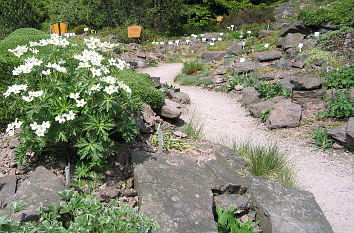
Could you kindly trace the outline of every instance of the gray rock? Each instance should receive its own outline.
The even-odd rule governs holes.
[[[288,61],[286,59],[282,58],[278,59],[280,60],[276,60],[275,64],[275,68],[282,70],[284,70],[288,69],[290,65]]]
[[[60,202],[60,198],[58,194],[61,191],[65,188],[62,180],[53,173],[42,166],[38,166],[35,171],[31,173],[28,179],[22,182],[20,186],[17,190],[15,195],[12,196],[9,200],[9,202],[18,202],[16,203],[25,202],[29,205],[23,210],[14,214],[13,219],[17,221],[27,221],[39,218],[37,210],[40,206],[46,207],[55,204],[59,206]]]
[[[333,233],[333,231],[323,212],[317,203],[312,193],[293,187],[288,186],[275,182],[269,181],[256,177],[250,177],[251,183],[248,191],[251,195],[251,209],[254,209],[257,213],[256,217],[258,222],[260,219],[260,226],[264,233]]]
[[[137,66],[136,64],[137,68],[141,68],[139,69],[143,68],[146,68],[147,66],[147,65],[144,61],[140,60],[137,60],[136,62]]]
[[[248,209],[249,200],[245,195],[235,194],[220,194],[222,195],[215,196],[214,199],[215,205],[218,205],[225,210],[229,210],[232,205],[236,210],[244,210]]]
[[[279,83],[280,84],[286,89],[290,91],[292,91],[294,87],[294,85],[289,81],[291,81],[291,77],[287,77],[285,78],[280,80]]]
[[[109,40],[117,40],[120,38],[118,36],[113,34],[109,34],[109,35],[105,37]]]
[[[290,60],[295,59],[298,57],[299,53],[299,49],[297,48],[290,48],[285,51],[286,54],[286,58]]]
[[[226,82],[225,78],[223,76],[219,75],[215,77],[215,82],[214,80],[215,84],[220,84]]]
[[[261,62],[266,62],[276,60],[281,58],[282,57],[282,53],[280,51],[276,50],[271,50],[273,51],[268,51],[258,52],[252,57]]]
[[[345,123],[344,125],[333,128],[328,131],[328,135],[338,141],[343,144],[346,144],[346,129],[347,125]]]
[[[207,51],[202,54],[202,58],[208,61],[219,61],[223,59],[226,55],[226,51]]]
[[[271,109],[272,106],[277,103],[285,100],[285,97],[281,96],[277,96],[262,102],[251,104],[248,107],[248,109],[251,115],[258,118],[268,109]]]
[[[209,233],[216,233],[217,229],[212,212],[213,199],[213,195],[210,188],[208,178],[194,161],[184,156],[176,155],[167,155],[163,154],[151,156],[135,150],[132,155],[133,162],[137,164],[134,171],[134,180],[135,188],[139,194],[140,206],[140,212],[151,218],[157,220],[160,225],[160,229],[152,232],[170,233],[168,232],[181,233],[190,233],[194,232]]]
[[[244,88],[242,92],[242,101],[246,106],[259,101],[259,94],[257,90],[253,87],[247,87],[249,88]]]
[[[182,105],[178,103],[168,99],[165,99],[165,103],[163,107],[161,108],[160,113],[161,116],[172,119],[180,117],[180,116],[182,112]]]
[[[354,149],[354,117],[350,117],[349,119],[345,130],[346,134],[346,146],[350,148]]]
[[[236,55],[236,56],[241,54],[245,51],[242,48],[242,44],[238,42],[239,43],[234,43],[230,46],[228,47],[227,51],[229,54]]]
[[[234,90],[237,91],[242,91],[244,88],[244,86],[240,84],[239,84],[235,86]]]
[[[302,43],[304,38],[304,35],[299,33],[290,33],[286,35],[286,37],[279,39],[277,43],[277,46],[282,48],[284,50],[291,48],[297,48],[299,43]]]
[[[256,63],[251,61],[245,61],[247,62],[243,62],[235,63],[233,67],[233,71],[239,74],[244,73],[248,73],[255,70],[259,69],[259,64]]]
[[[287,127],[296,127],[300,125],[301,113],[302,109],[300,105],[291,102],[291,100],[285,100],[273,105],[270,110],[270,113],[268,118],[266,122],[267,127],[270,129],[282,128]]]
[[[302,69],[304,66],[304,62],[300,61],[296,61],[298,62],[293,62],[291,65],[292,67]]]
[[[310,34],[311,32],[311,30],[304,25],[301,21],[295,20],[292,22],[286,27],[281,30],[279,34],[280,37],[284,37],[291,33],[300,33],[306,35]]]
[[[274,32],[271,30],[260,30],[258,33],[259,37],[261,38],[269,36]]]
[[[303,43],[304,45],[303,50],[310,50],[315,48],[317,44],[317,41],[314,39],[306,39]]]
[[[12,149],[17,148],[17,147],[19,144],[20,143],[18,138],[15,137],[13,138],[9,141],[9,148]]]
[[[324,84],[324,79],[320,77],[311,75],[307,75],[309,76],[301,76],[303,77],[298,76],[294,76],[290,81],[295,86],[293,90],[301,90],[299,91],[305,90],[305,91],[309,90],[313,90],[322,88],[323,82]]]
[[[176,92],[172,90],[168,90],[165,95],[173,101],[184,104],[190,104],[190,98],[188,94],[183,92]]]
[[[160,82],[161,78],[159,77],[150,77],[150,79],[154,82],[155,86],[155,88],[159,88],[161,85],[161,80]]]
[[[7,206],[9,200],[15,193],[17,181],[17,179],[15,175],[12,175],[8,176],[0,177],[0,208],[3,208]]]
[[[150,105],[146,104],[143,104],[142,106],[142,110],[136,115],[138,116],[134,116],[134,119],[136,122],[140,132],[145,133],[152,133],[154,129],[156,124],[161,121],[160,117],[156,116],[155,112],[151,109]]]
[[[303,105],[306,103],[316,103],[323,97],[326,92],[325,90],[321,89],[316,89],[318,90],[302,91],[297,91],[293,90],[292,94],[292,98],[295,104],[296,103]]]
[[[350,92],[350,98],[354,98],[354,89],[351,89]]]
[[[230,71],[230,68],[225,66],[220,66],[222,67],[218,68],[217,73],[219,75],[223,75]]]
[[[274,73],[264,73],[259,75],[259,80],[262,81],[267,81],[274,80],[276,78],[276,74]]]

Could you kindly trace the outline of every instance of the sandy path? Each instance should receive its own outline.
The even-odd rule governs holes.
[[[303,141],[299,140],[296,136],[292,135],[285,137],[276,132],[268,131],[264,125],[258,123],[257,120],[247,115],[248,113],[239,103],[224,93],[211,92],[197,87],[181,86],[181,91],[188,93],[191,99],[191,104],[181,118],[187,121],[193,115],[203,123],[203,127],[204,137],[212,141],[230,145],[235,141],[245,140],[250,139],[254,142],[264,144],[268,142],[276,142],[283,150],[288,152],[289,156],[289,162],[293,164],[295,170],[297,175],[297,186],[314,193],[316,199],[336,233],[354,232],[354,176],[353,172],[354,158],[352,154],[343,153],[339,154],[319,151],[313,151],[313,148],[306,146]],[[161,82],[165,82],[177,86],[172,80],[181,70],[184,64],[177,63],[173,64],[163,64],[155,68],[147,68],[140,71],[155,76],[161,77]]]

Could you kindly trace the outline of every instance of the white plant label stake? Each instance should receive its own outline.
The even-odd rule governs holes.
[[[69,162],[67,166],[65,166],[65,175],[66,183],[66,187],[70,187],[70,164]]]
[[[320,36],[320,32],[315,32],[314,35],[315,37],[319,37]]]
[[[214,42],[210,42],[210,45],[213,46],[214,46],[215,43]]]
[[[245,58],[240,58],[240,61],[241,63],[245,62]]]
[[[242,42],[242,48],[245,49],[246,42]]]
[[[247,34],[250,36],[252,32],[253,31],[247,31]]]
[[[161,153],[163,152],[163,145],[164,141],[163,137],[163,133],[161,129],[161,127],[159,127],[158,132],[158,152]]]
[[[86,28],[88,27],[84,28],[84,32],[88,32],[88,28]]]
[[[216,42],[216,38],[212,38],[213,43],[215,40]]]
[[[269,48],[269,44],[265,44],[264,46],[265,48]]]
[[[233,25],[231,25],[231,28],[233,32],[235,26]]]
[[[220,36],[223,36],[224,34],[225,33],[220,33]]]
[[[300,54],[302,52],[303,44],[304,43],[299,43],[298,47],[300,50]]]
[[[222,41],[222,38],[218,38],[218,41]]]
[[[202,41],[205,42],[206,42],[206,38],[202,38]]]

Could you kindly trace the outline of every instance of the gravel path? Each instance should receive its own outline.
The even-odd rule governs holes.
[[[297,129],[291,129],[274,131],[270,131],[256,119],[249,116],[247,111],[235,99],[224,93],[213,92],[197,87],[181,86],[181,91],[189,94],[191,99],[191,103],[181,118],[187,122],[193,115],[203,123],[203,127],[204,137],[214,142],[230,145],[235,141],[239,141],[250,140],[255,143],[264,144],[271,142],[277,143],[281,149],[287,152],[289,161],[293,166],[296,172],[297,178],[297,186],[313,193],[316,199],[336,233],[354,232],[354,175],[353,171],[354,159],[353,155],[344,152],[340,153],[331,152],[313,151],[313,148],[306,146],[303,140],[299,139],[297,133]],[[181,71],[183,64],[179,63],[173,64],[163,64],[155,68],[147,68],[140,71],[154,76],[161,77],[161,83],[166,82],[178,86],[173,82],[173,78]]]

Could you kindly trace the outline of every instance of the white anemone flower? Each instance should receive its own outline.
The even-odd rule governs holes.
[[[101,89],[101,88],[100,84],[94,84],[90,89],[90,91],[100,91]]]
[[[55,117],[55,121],[58,121],[60,123],[64,123],[66,120],[64,116],[65,115],[58,115]]]
[[[110,95],[114,93],[115,92],[117,92],[117,86],[113,85],[109,85],[111,86],[106,86],[104,89],[105,92]]]
[[[80,93],[78,92],[76,93],[70,93],[69,98],[77,100],[79,97],[80,99]]]
[[[93,67],[94,68],[91,68],[92,75],[95,77],[95,76],[99,76],[98,77],[102,75],[101,70],[99,69],[97,69]]]
[[[34,97],[30,96],[22,96],[22,99],[27,102],[29,102],[33,101]]]
[[[86,103],[84,99],[78,100],[76,98],[76,101],[77,105],[75,106],[79,107],[83,107],[87,102]]]
[[[75,118],[75,114],[71,109],[68,114],[63,114],[64,117],[66,117],[66,120],[70,121],[68,120],[74,120]]]
[[[48,70],[42,70],[42,74],[47,76],[48,74],[49,76],[51,72],[49,68]]]

